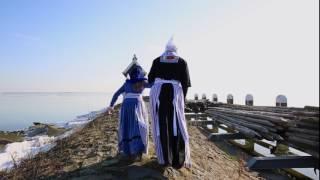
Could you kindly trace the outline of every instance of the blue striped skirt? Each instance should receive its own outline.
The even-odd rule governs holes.
[[[145,148],[140,135],[139,126],[135,110],[137,106],[138,102],[138,100],[134,98],[128,98],[123,101],[120,113],[119,134],[119,143],[118,141],[119,152],[124,154],[127,155],[137,155],[143,152]]]

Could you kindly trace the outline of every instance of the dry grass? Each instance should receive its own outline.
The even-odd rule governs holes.
[[[1,145],[1,141],[15,142],[19,142],[23,141],[24,137],[23,134],[19,133],[11,132],[4,132],[0,131],[0,143]]]
[[[189,126],[190,141],[191,147],[191,154],[194,166],[190,169],[183,168],[179,170],[175,170],[172,168],[162,168],[157,164],[151,137],[149,152],[149,156],[139,163],[136,162],[132,164],[125,163],[112,165],[112,167],[105,168],[101,168],[100,163],[107,159],[116,158],[117,150],[117,127],[118,123],[117,118],[117,111],[111,116],[104,116],[100,117],[86,125],[83,129],[62,140],[56,141],[57,145],[47,153],[41,153],[33,157],[31,156],[21,162],[16,164],[14,169],[4,172],[0,172],[0,178],[7,179],[35,179],[51,177],[53,176],[58,177],[68,174],[68,176],[79,176],[76,172],[82,169],[90,168],[95,171],[99,171],[100,175],[110,176],[110,172],[121,176],[125,174],[127,169],[132,165],[138,166],[142,168],[151,169],[156,171],[169,179],[247,179],[259,179],[253,174],[248,172],[244,167],[244,162],[241,158],[237,160],[233,159],[217,147],[212,143],[208,141],[206,136],[196,127]],[[99,157],[96,163],[88,166],[88,159]]]

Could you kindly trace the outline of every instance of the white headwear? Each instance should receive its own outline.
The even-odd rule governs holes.
[[[171,37],[168,42],[166,46],[165,51],[165,52],[161,55],[165,57],[167,56],[171,56],[178,57],[177,50],[177,48],[173,41],[173,37]]]

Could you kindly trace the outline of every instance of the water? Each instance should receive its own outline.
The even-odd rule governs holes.
[[[110,99],[110,94],[106,93],[2,93],[0,96],[0,130],[14,130],[23,129],[31,125],[35,121],[46,123],[50,123],[62,125],[69,128],[74,127],[78,127],[88,122],[104,111],[103,110]],[[45,152],[54,147],[56,141],[71,134],[75,130],[74,128],[68,131],[63,134],[56,137],[49,137],[46,135],[42,135],[25,138],[25,141],[7,144],[0,152],[0,170],[13,168],[15,162],[19,162],[23,159],[37,154],[40,152]],[[91,112],[94,110],[102,110],[98,111]]]
[[[99,110],[106,107],[109,103],[111,95],[110,93],[0,93],[0,130],[10,131],[15,130],[20,130],[32,125],[33,122],[54,123],[60,123],[69,121],[74,119],[76,116],[90,112],[90,111]]]

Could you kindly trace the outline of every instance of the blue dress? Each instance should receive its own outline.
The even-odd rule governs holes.
[[[136,107],[138,103],[138,100],[134,98],[126,98],[128,99],[124,99],[121,107],[120,114],[118,137],[118,144],[119,152],[124,154],[127,155],[137,155],[146,152],[146,148],[142,141],[140,134],[138,121],[137,118],[135,111]],[[113,107],[119,95],[123,93],[142,93],[142,91],[138,92],[137,92],[133,89],[133,85],[130,81],[126,81],[122,86],[114,95],[111,102],[110,107]]]

